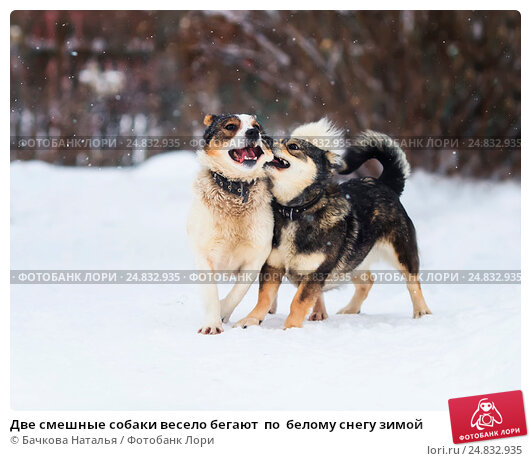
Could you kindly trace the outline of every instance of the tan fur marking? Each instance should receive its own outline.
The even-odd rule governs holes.
[[[271,252],[269,256],[268,255],[267,263],[274,267],[280,267],[284,268],[285,267],[285,263],[280,249],[276,248],[274,248]]]
[[[268,264],[274,267],[289,269],[290,271],[301,272],[316,271],[326,258],[326,254],[319,252],[309,254],[302,254],[297,252],[294,242],[296,236],[297,228],[296,223],[290,223],[282,229],[279,246],[272,250],[267,260]]]
[[[310,271],[312,272],[316,271],[326,258],[325,254],[321,252],[318,252],[310,254],[297,254],[290,262],[290,269],[297,271],[303,272]]]
[[[427,314],[432,314],[426,303],[422,293],[421,287],[417,276],[413,274],[407,273],[407,286],[413,305],[413,318],[419,318]]]
[[[277,310],[278,304],[278,299],[276,296],[272,304],[270,310],[269,308],[269,313],[271,314],[275,314]]]
[[[227,155],[227,149],[224,149],[223,146],[219,146],[222,148],[216,147],[218,148],[212,148],[208,145],[204,147],[204,151],[206,155],[217,157],[215,156]]]
[[[270,266],[265,266],[262,271],[262,278],[260,282],[259,294],[257,304],[253,310],[249,314],[234,325],[234,327],[239,326],[243,328],[254,325],[259,325],[276,302],[276,298],[284,273],[283,269],[274,268]]]
[[[304,320],[309,311],[315,304],[321,292],[321,287],[314,283],[306,283],[302,282],[299,287],[290,307],[290,313],[285,322],[283,328],[286,329],[295,327],[300,328],[302,327]]]
[[[362,303],[368,296],[369,292],[373,285],[373,280],[370,271],[367,271],[363,273],[364,277],[361,277],[357,275],[353,276],[352,280],[355,285],[355,292],[353,297],[347,305],[337,313],[339,314],[357,314],[360,312]]]
[[[332,166],[338,168],[343,166],[344,162],[341,156],[331,151],[327,151],[325,155],[328,160]]]

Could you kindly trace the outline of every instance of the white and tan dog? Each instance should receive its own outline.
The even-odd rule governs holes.
[[[273,215],[271,207],[271,198],[263,166],[274,158],[268,140],[255,116],[244,114],[207,115],[203,121],[207,128],[204,135],[205,147],[197,153],[202,167],[194,183],[194,197],[187,224],[188,235],[196,254],[198,271],[207,271],[210,277],[216,271],[227,271],[234,273],[241,271],[254,271],[255,276],[246,283],[236,283],[227,296],[220,302],[217,285],[214,281],[200,285],[202,300],[206,314],[204,323],[198,332],[204,334],[217,334],[223,332],[222,321],[227,322],[234,309],[242,299],[255,279],[271,250],[273,227]]]

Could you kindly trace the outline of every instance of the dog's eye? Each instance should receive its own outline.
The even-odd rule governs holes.
[[[233,131],[236,130],[237,126],[235,124],[231,123],[229,124],[227,124],[224,128],[229,131]]]
[[[289,150],[293,150],[295,151],[299,150],[299,146],[297,144],[293,143],[292,143],[287,146]]]

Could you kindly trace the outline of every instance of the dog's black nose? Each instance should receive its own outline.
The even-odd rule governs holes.
[[[258,140],[259,136],[259,131],[257,128],[253,127],[253,128],[248,129],[245,134],[248,139],[254,141]]]

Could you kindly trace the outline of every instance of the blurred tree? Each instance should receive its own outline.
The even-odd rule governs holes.
[[[518,12],[414,11],[371,12],[308,11],[72,12],[16,12],[11,15],[11,68],[12,134],[80,135],[117,134],[158,135],[201,134],[203,114],[211,112],[257,112],[270,132],[288,132],[294,125],[327,115],[351,134],[368,127],[397,136],[451,136],[520,137],[520,16]],[[445,174],[495,178],[520,177],[520,149],[451,151],[432,149],[407,152],[413,166]],[[12,151],[12,158],[39,158],[63,164],[126,164],[157,152],[72,151]]]

